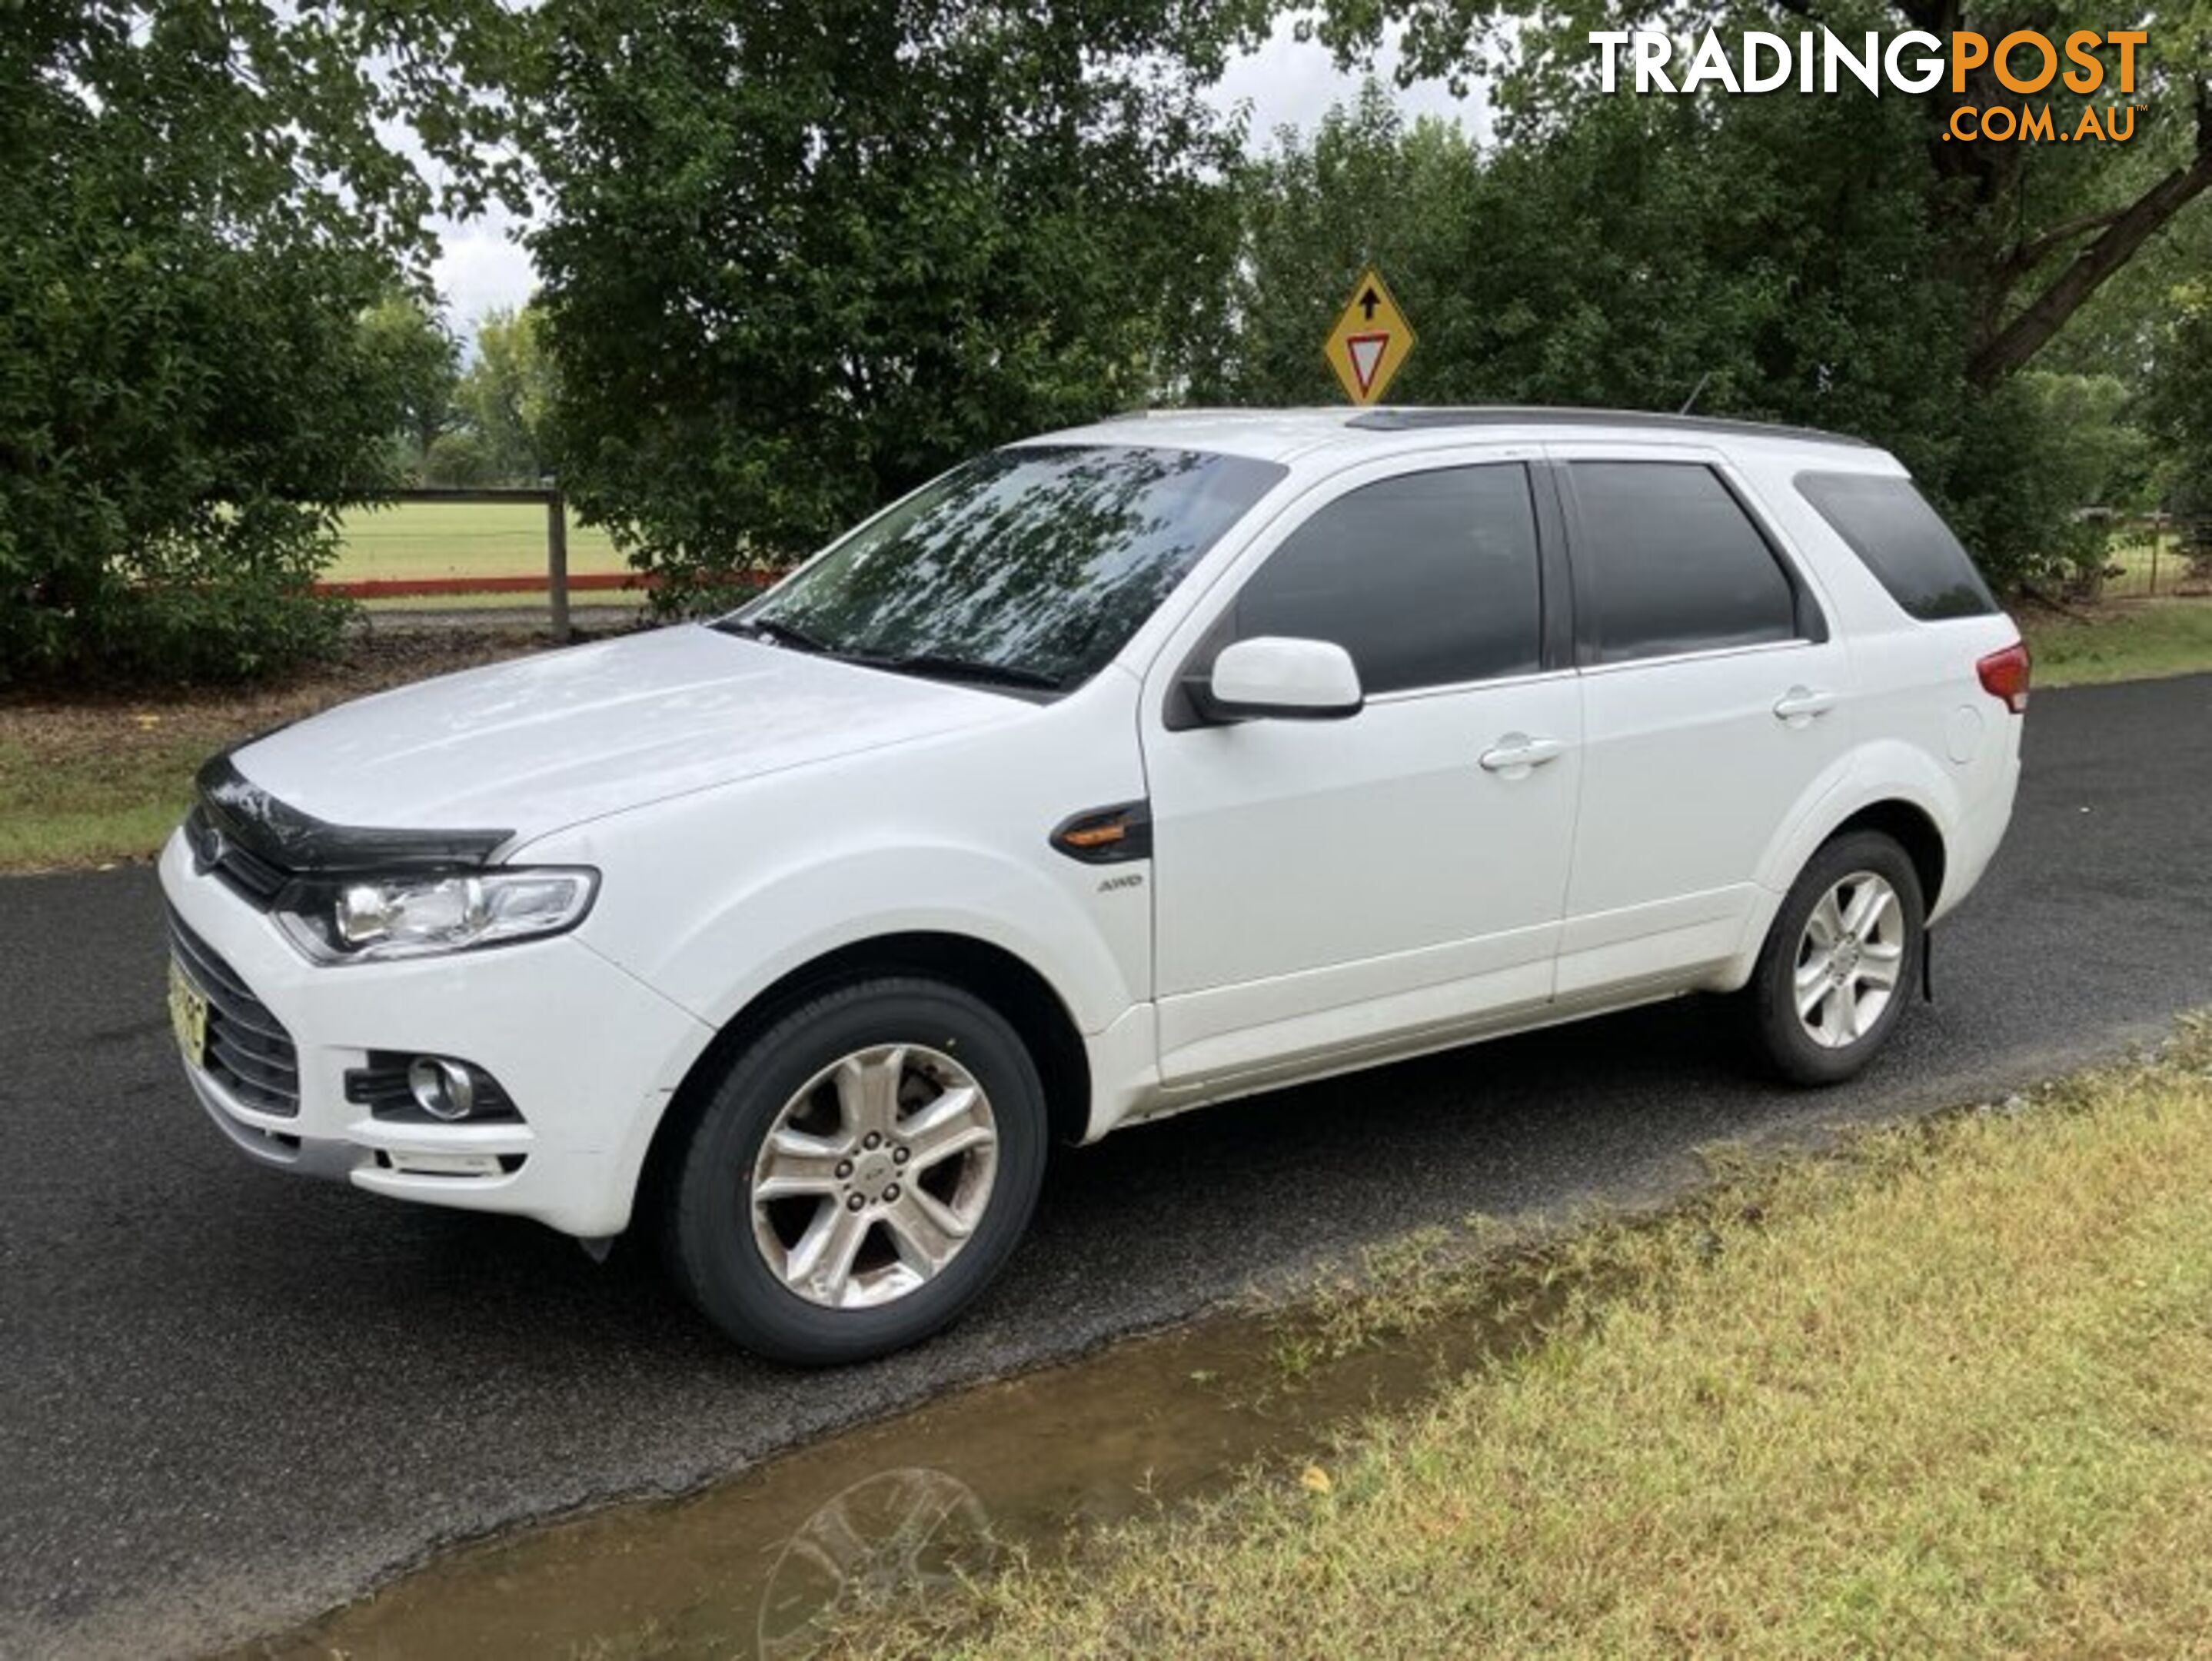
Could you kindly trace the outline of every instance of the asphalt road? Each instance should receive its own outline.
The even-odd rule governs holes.
[[[1058,1162],[1035,1235],[988,1304],[948,1336],[884,1364],[812,1376],[763,1366],[709,1336],[633,1250],[602,1266],[536,1226],[412,1208],[249,1166],[204,1123],[179,1079],[162,1011],[158,899],[149,871],[0,881],[0,1654],[184,1652],[265,1631],[341,1599],[443,1542],[602,1498],[689,1487],[832,1427],[1188,1314],[1261,1280],[1424,1223],[1543,1210],[1594,1197],[1644,1200],[1696,1180],[1695,1148],[1719,1139],[1808,1135],[1825,1125],[1977,1098],[2163,1031],[2171,1013],[2212,1002],[2212,676],[2036,697],[2022,799],[2009,841],[1979,893],[1938,935],[1936,1006],[1914,1009],[1887,1056],[1856,1085],[1827,1093],[1784,1093],[1747,1076],[1712,1007],[1682,1003],[1227,1106],[1127,1134]]]

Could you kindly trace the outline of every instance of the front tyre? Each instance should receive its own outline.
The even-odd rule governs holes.
[[[1032,1058],[1009,1023],[971,993],[931,979],[897,977],[861,983],[819,995],[781,1018],[738,1056],[707,1102],[679,1155],[664,1224],[665,1252],[677,1280],[697,1306],[727,1334],[759,1355],[803,1366],[869,1359],[915,1342],[952,1321],[999,1272],[1026,1226],[1043,1176],[1048,1126],[1044,1093]]]
[[[1817,852],[1783,901],[1746,991],[1756,1043],[1771,1066],[1792,1082],[1814,1085],[1839,1082],[1861,1070],[1885,1043],[1900,1018],[1920,971],[1925,946],[1923,897],[1916,867],[1899,843],[1879,831],[1860,831],[1837,837]]]

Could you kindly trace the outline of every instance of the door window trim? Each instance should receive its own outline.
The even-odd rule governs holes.
[[[1644,453],[1609,453],[1579,450],[1569,455],[1548,457],[1543,465],[1553,471],[1565,525],[1565,548],[1573,603],[1574,663],[1583,673],[1596,672],[1826,643],[1832,636],[1823,604],[1781,534],[1735,477],[1724,459],[1705,454],[1660,456]],[[1793,637],[1784,640],[1732,643],[1608,660],[1600,660],[1597,624],[1601,602],[1595,592],[1594,562],[1577,554],[1589,545],[1570,469],[1578,463],[1612,463],[1701,468],[1713,477],[1748,521],[1791,591]]]

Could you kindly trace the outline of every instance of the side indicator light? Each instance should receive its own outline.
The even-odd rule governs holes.
[[[1050,835],[1051,846],[1066,856],[1090,864],[1115,863],[1148,859],[1152,853],[1152,830],[1148,803],[1141,801],[1085,811],[1064,820]]]

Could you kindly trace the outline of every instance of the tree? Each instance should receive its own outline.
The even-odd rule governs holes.
[[[1703,410],[1866,433],[1904,456],[2000,581],[2061,579],[2097,554],[2094,533],[2071,519],[2135,465],[2109,375],[2045,375],[1984,392],[1969,385],[1963,365],[1972,323],[1967,301],[1940,270],[1941,239],[1917,213],[1913,173],[1896,160],[1913,142],[1910,112],[1869,100],[1766,106],[1723,124],[1675,100],[1618,100],[1577,111],[1574,120],[1476,155],[1466,141],[1406,127],[1373,92],[1324,123],[1309,155],[1291,148],[1248,171],[1242,182],[1246,305],[1256,343],[1280,335],[1280,354],[1255,343],[1251,364],[1280,368],[1231,387],[1263,402],[1327,397],[1326,373],[1313,349],[1327,311],[1366,259],[1379,259],[1421,331],[1420,345],[1393,392],[1407,399],[1677,408],[1695,393]],[[1361,216],[1383,180],[1390,185],[1388,211]]]
[[[662,600],[684,605],[730,569],[788,558],[979,447],[1141,402],[1171,366],[1178,337],[1169,319],[1216,286],[1195,265],[1207,237],[1206,168],[1225,157],[1216,122],[1196,94],[1248,7],[1193,7],[1176,0],[1079,0],[1018,8],[971,0],[858,0],[830,8],[793,0],[688,0],[643,11],[621,0],[548,0],[532,143],[550,203],[531,241],[541,271],[544,329],[561,369],[550,432],[562,481],[641,564],[671,579]]]
[[[1418,321],[1437,311],[1456,320],[1445,352],[1428,333],[1399,385],[1407,398],[1465,397],[1672,408],[1698,388],[1705,411],[1802,422],[1871,436],[1905,459],[1998,582],[2063,581],[2100,559],[2101,542],[2071,511],[2123,487],[2141,460],[2106,374],[2135,375],[2109,353],[2065,352],[2050,366],[2067,374],[2023,378],[2019,371],[2077,313],[2116,341],[2131,265],[2155,265],[2191,223],[2184,187],[2159,182],[2196,167],[2187,30],[2166,30],[2166,52],[2139,52],[2143,112],[2134,144],[1976,144],[1971,167],[1936,132],[1952,108],[1944,96],[1607,95],[1599,90],[1588,31],[1649,24],[1689,36],[1711,25],[1797,33],[1796,10],[1759,5],[1620,11],[1582,1],[1534,15],[1514,0],[1340,0],[1323,18],[1324,34],[1355,58],[1393,15],[1405,21],[1408,71],[1491,74],[1498,135],[1471,191],[1427,196],[1401,296]],[[2063,276],[2075,253],[2148,197],[2165,216],[2094,284]],[[1903,11],[1824,0],[1815,9],[1843,34],[1911,21]],[[1455,249],[1440,258],[1436,225],[1456,200],[1468,217]],[[2014,329],[2062,281],[2072,300],[2037,312],[2051,328]],[[1401,154],[1370,164],[1406,179],[1412,157]],[[1339,200],[1310,218],[1340,222],[1351,204]],[[1995,13],[1959,27],[1999,27]],[[2089,443],[2074,422],[2099,423]]]
[[[1382,261],[1399,300],[1416,309],[1420,347],[1394,392],[1412,401],[1445,401],[1482,350],[1465,337],[1483,302],[1483,285],[1468,282],[1462,263],[1483,181],[1475,146],[1460,126],[1428,118],[1407,128],[1386,88],[1370,78],[1354,101],[1328,112],[1308,144],[1285,129],[1265,155],[1239,162],[1231,173],[1224,214],[1238,228],[1234,257],[1221,263],[1232,292],[1233,338],[1193,390],[1201,400],[1264,405],[1327,403],[1340,396],[1319,349],[1350,287],[1367,264]]]
[[[2166,483],[2167,503],[2182,521],[2185,545],[2199,574],[2212,575],[2212,279],[2200,278],[2179,286],[2172,294],[2172,311],[2160,334],[2147,403],[2147,419],[2169,447],[2169,471]]]
[[[54,0],[11,10],[0,45],[0,674],[251,673],[329,642],[334,623],[303,591],[331,546],[336,512],[392,481],[392,443],[417,392],[404,357],[380,349],[378,307],[418,279],[430,247],[425,216],[441,198],[383,132],[402,122],[452,168],[444,204],[464,209],[503,179],[480,155],[503,117],[480,88],[505,27],[487,0],[442,0],[399,8],[345,2],[311,7],[244,0]]]
[[[424,453],[420,465],[421,481],[428,486],[475,487],[513,481],[501,473],[485,440],[472,428],[460,428],[441,434]]]
[[[455,397],[460,383],[459,348],[441,318],[414,295],[395,292],[372,306],[362,320],[364,350],[384,365],[400,401],[400,435],[407,468],[416,470],[456,415]]]
[[[2063,40],[2074,31],[2141,30],[2147,39],[2132,52],[2136,93],[2118,93],[2122,48],[2106,46],[2106,86],[2093,101],[2057,86],[2031,95],[2006,89],[1990,62],[1972,70],[1955,94],[1948,74],[1925,93],[1883,96],[1911,110],[1921,216],[1940,230],[1942,270],[1962,287],[1970,305],[1966,369],[1973,386],[1988,389],[2036,356],[2091,296],[2212,187],[2212,12],[2199,0],[2130,18],[2077,1],[1999,0],[1980,8],[1947,0],[1717,0],[1689,5],[1579,0],[1540,9],[1530,0],[1328,0],[1321,33],[1349,58],[1371,49],[1389,17],[1407,23],[1405,73],[1465,76],[1472,66],[1495,69],[1509,133],[1551,131],[1599,100],[1589,31],[1648,27],[1688,37],[1712,27],[1781,32],[1831,28],[1854,46],[1865,30],[1918,29],[1947,41],[1954,31],[1978,30],[1993,43],[2020,29]],[[2049,101],[2060,122],[2072,123],[2083,102],[2140,106],[2128,143],[2035,143],[1954,137],[1952,116],[1961,106],[2021,111]],[[1709,91],[1680,100],[1705,104],[1707,119],[1724,123],[1794,95],[1734,96]],[[1874,101],[1847,81],[1847,100]]]
[[[554,396],[553,363],[545,348],[539,314],[534,305],[515,309],[495,309],[486,315],[477,329],[476,356],[460,380],[457,399],[459,411],[480,443],[484,476],[512,483],[535,484],[548,472],[544,433]]]

